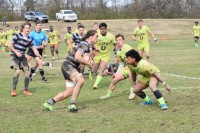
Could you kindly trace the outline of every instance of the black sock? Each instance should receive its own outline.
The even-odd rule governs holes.
[[[29,78],[27,77],[25,77],[24,82],[24,90],[28,90],[29,82]]]
[[[142,90],[141,92],[135,93],[136,95],[143,99],[147,96],[146,95]]]
[[[31,78],[33,73],[35,73],[35,67],[32,67],[30,71],[30,78]]]
[[[16,88],[18,81],[18,76],[14,77],[13,78],[13,90],[16,90]]]
[[[156,98],[158,99],[162,97],[162,95],[160,91],[158,90],[157,90],[153,92]]]
[[[40,74],[43,80],[45,79],[44,72],[44,70],[43,69],[39,69]]]
[[[45,62],[44,61],[43,66],[49,66],[49,63]]]
[[[53,99],[49,99],[47,102],[48,104],[53,105],[57,102],[52,98]]]

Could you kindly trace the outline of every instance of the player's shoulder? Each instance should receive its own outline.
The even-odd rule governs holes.
[[[108,32],[106,36],[109,38],[115,38],[115,37],[112,33]]]

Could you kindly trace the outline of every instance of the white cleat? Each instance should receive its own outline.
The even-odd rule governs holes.
[[[134,99],[136,94],[134,93],[130,93],[129,97],[128,98],[129,100],[133,100]]]
[[[52,62],[50,62],[49,65],[50,69],[53,70],[54,68]]]
[[[101,100],[106,99],[108,99],[110,97],[106,95],[105,96],[101,96],[100,98]]]
[[[36,76],[36,73],[33,73],[32,76]]]

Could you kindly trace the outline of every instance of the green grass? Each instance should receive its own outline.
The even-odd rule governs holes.
[[[178,133],[198,133],[200,130],[200,122],[199,124],[200,114],[199,112],[200,108],[199,103],[200,99],[199,95],[200,91],[200,84],[199,80],[187,79],[165,75],[165,73],[175,74],[193,77],[199,77],[200,65],[199,58],[200,48],[193,48],[193,40],[191,35],[183,34],[181,39],[179,34],[173,32],[163,33],[171,37],[165,42],[161,40],[162,34],[157,34],[157,38],[159,38],[159,46],[154,46],[151,40],[151,61],[163,72],[163,76],[173,89],[172,93],[168,94],[160,84],[161,91],[168,105],[169,109],[165,111],[161,111],[155,98],[149,88],[145,91],[153,100],[155,104],[151,106],[142,106],[138,104],[142,101],[139,97],[132,101],[128,100],[129,90],[130,87],[129,80],[122,81],[117,87],[113,94],[113,97],[107,100],[99,100],[99,97],[106,94],[111,80],[110,76],[104,77],[97,90],[92,90],[92,87],[95,81],[90,81],[86,75],[85,77],[86,81],[78,99],[78,105],[80,109],[78,113],[71,113],[66,111],[70,99],[67,99],[58,103],[54,106],[56,110],[55,112],[49,112],[43,109],[42,105],[46,100],[55,96],[56,94],[65,90],[65,82],[60,69],[61,68],[61,64],[67,54],[66,51],[65,45],[61,45],[60,50],[61,60],[54,61],[55,70],[51,71],[48,67],[44,67],[46,76],[49,79],[50,83],[46,84],[42,82],[38,72],[36,77],[33,77],[34,81],[30,82],[29,90],[34,94],[31,97],[22,95],[24,75],[21,73],[17,89],[18,97],[11,97],[10,94],[12,86],[12,80],[13,70],[9,70],[9,61],[6,53],[0,53],[0,100],[0,132],[5,133],[43,133],[47,132],[58,133],[140,133],[169,133],[173,132]],[[191,19],[186,22],[180,22],[180,26],[176,25],[180,32],[187,29],[188,34],[190,34],[191,29]],[[163,20],[168,22],[161,24],[164,31],[166,26],[168,31],[175,31],[174,27],[170,25],[179,22],[177,21]],[[136,44],[131,41],[131,32],[127,34],[127,43],[136,48]],[[116,22],[124,33],[126,33],[126,28],[123,28],[123,23],[116,19]],[[47,50],[49,57],[44,60],[50,61],[50,52],[48,48]],[[160,23],[161,20],[152,20],[155,24]],[[114,26],[113,32],[117,33],[118,28]],[[157,32],[158,32],[157,27],[150,25]],[[150,24],[151,24],[151,20],[146,20]],[[115,22],[108,21],[109,25],[110,24]]]

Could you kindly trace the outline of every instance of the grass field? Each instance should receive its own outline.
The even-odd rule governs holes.
[[[128,100],[129,90],[130,87],[129,80],[123,81],[117,86],[112,98],[105,100],[100,100],[99,97],[106,94],[112,77],[108,76],[103,78],[102,82],[97,90],[91,89],[94,81],[90,81],[86,75],[85,77],[86,81],[78,99],[78,106],[81,108],[78,113],[72,113],[65,111],[69,104],[69,99],[63,101],[58,103],[54,106],[56,110],[55,112],[49,112],[44,110],[42,105],[47,99],[51,98],[60,92],[65,90],[65,84],[63,76],[60,69],[62,61],[67,56],[65,44],[60,45],[60,55],[61,59],[53,62],[55,67],[52,71],[47,67],[43,68],[50,83],[46,84],[42,82],[38,73],[30,84],[29,89],[34,95],[30,97],[22,95],[24,77],[22,72],[21,74],[17,88],[18,97],[11,97],[10,92],[11,92],[13,71],[9,69],[9,65],[8,54],[4,53],[0,53],[0,99],[0,132],[5,133],[78,133],[174,133],[200,133],[200,108],[199,103],[200,99],[199,95],[200,91],[200,55],[200,48],[193,48],[193,37],[191,33],[194,20],[144,20],[144,24],[149,26],[156,35],[159,42],[158,46],[153,45],[152,39],[150,39],[151,44],[151,61],[162,71],[163,76],[173,89],[171,95],[160,85],[161,92],[162,92],[169,108],[166,112],[159,109],[157,100],[149,89],[145,91],[153,100],[155,104],[151,106],[142,106],[138,104],[142,101],[139,97],[132,101]],[[95,22],[107,22],[109,29],[113,34],[120,33],[125,35],[127,43],[136,48],[136,43],[133,43],[131,39],[133,29],[136,25],[136,20],[99,20]],[[51,24],[63,35],[67,26],[75,27],[76,23],[52,22],[43,25],[45,29]],[[89,30],[94,21],[81,21]],[[48,56],[45,60],[50,62],[50,52],[47,48]],[[22,22],[17,23],[9,23],[13,26],[18,25]],[[180,75],[179,77],[172,76],[174,75]]]

